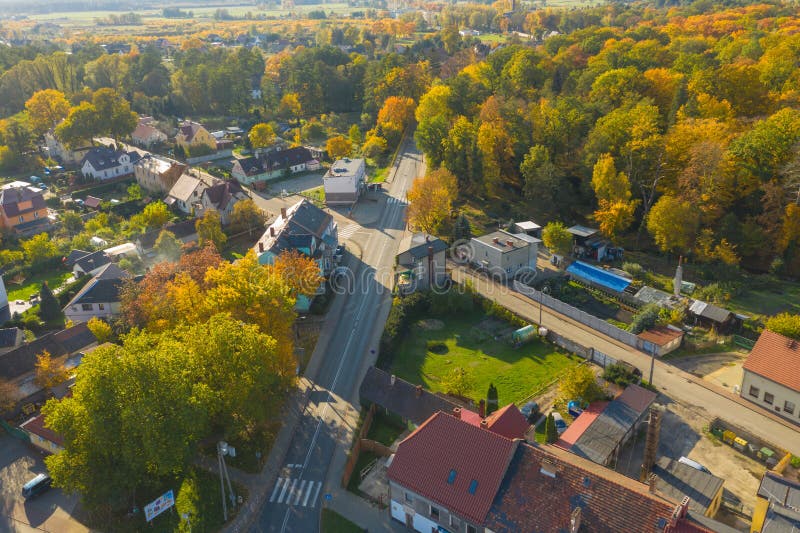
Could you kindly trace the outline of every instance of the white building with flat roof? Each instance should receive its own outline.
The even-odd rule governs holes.
[[[326,200],[327,205],[341,205],[352,204],[356,202],[364,188],[364,184],[366,179],[366,168],[364,159],[355,159],[346,158],[335,161],[323,178],[323,182]]]

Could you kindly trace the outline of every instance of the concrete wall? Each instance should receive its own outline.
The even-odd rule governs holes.
[[[392,517],[405,525],[410,514],[414,530],[423,533],[429,533],[433,531],[437,531],[439,526],[452,533],[467,533],[467,525],[471,525],[476,533],[483,533],[487,531],[480,525],[471,523],[452,513],[441,505],[431,501],[416,493],[390,480],[389,481],[390,512]],[[431,505],[439,510],[439,515],[438,519],[431,516]]]
[[[800,392],[793,390],[744,369],[744,374],[740,394],[742,397],[756,404],[796,423],[800,423]],[[794,413],[784,411],[785,401],[793,402],[794,406]],[[764,400],[766,393],[771,393],[774,397],[772,404],[768,403]],[[751,396],[751,387],[758,387],[758,392],[757,397]]]

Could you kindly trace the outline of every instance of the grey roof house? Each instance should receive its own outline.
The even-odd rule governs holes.
[[[124,281],[132,277],[130,273],[121,269],[114,263],[109,263],[100,269],[96,274],[73,298],[64,308],[65,316],[74,323],[86,322],[92,318],[110,319],[120,312],[120,302],[119,293]]]
[[[395,274],[397,287],[405,294],[412,292],[418,288],[427,288],[432,285],[439,286],[444,283],[446,276],[446,251],[448,247],[446,243],[440,239],[422,232],[407,235],[401,240],[396,259],[397,266]]]

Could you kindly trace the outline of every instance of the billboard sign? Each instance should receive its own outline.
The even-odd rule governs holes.
[[[146,521],[150,522],[157,516],[171,507],[175,505],[173,490],[169,490],[152,502],[144,507]]]

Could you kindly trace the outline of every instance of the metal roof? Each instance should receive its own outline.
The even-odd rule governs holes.
[[[654,467],[653,472],[658,476],[657,489],[676,500],[681,501],[684,496],[688,496],[690,500],[690,507],[704,514],[712,504],[722,488],[724,480],[710,473],[702,471],[667,457],[661,457]]]

